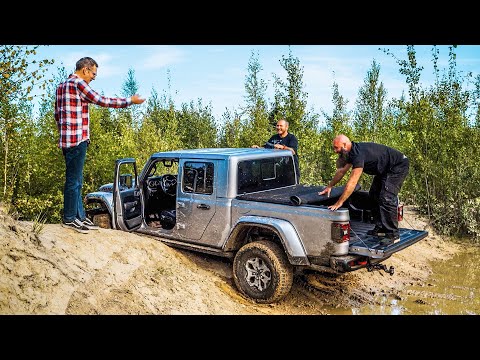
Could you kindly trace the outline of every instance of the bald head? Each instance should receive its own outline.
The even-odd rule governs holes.
[[[337,153],[339,154],[343,152],[349,152],[351,149],[352,144],[351,143],[350,139],[345,135],[344,134],[340,134],[335,137],[333,141],[333,150]]]

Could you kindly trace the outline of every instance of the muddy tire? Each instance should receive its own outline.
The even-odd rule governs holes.
[[[246,244],[236,253],[233,263],[233,275],[235,284],[239,291],[246,297],[258,303],[265,303],[265,304],[277,302],[283,298],[290,292],[293,281],[293,267],[289,262],[283,249],[277,243],[262,240]]]
[[[110,215],[105,213],[103,214],[97,214],[93,216],[92,222],[96,225],[97,225],[101,228],[110,229],[112,228],[111,223]]]

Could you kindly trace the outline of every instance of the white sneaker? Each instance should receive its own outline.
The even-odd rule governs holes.
[[[82,222],[77,219],[73,220],[75,221],[67,222],[63,221],[62,223],[62,227],[66,228],[70,228],[75,230],[78,232],[86,234],[89,233],[89,228],[85,226]]]
[[[89,218],[86,218],[86,219],[82,221],[83,225],[90,230],[98,230],[100,228],[99,226],[94,224]]]

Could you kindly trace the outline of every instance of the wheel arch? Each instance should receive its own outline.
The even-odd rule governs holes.
[[[93,221],[94,216],[102,214],[107,214],[109,217],[111,225],[113,223],[112,208],[111,202],[112,194],[108,193],[107,194],[99,193],[93,193],[87,195],[84,199],[85,209],[86,215]],[[108,195],[111,195],[109,200]],[[95,207],[96,204],[99,207]]]
[[[224,251],[236,251],[246,243],[250,242],[249,235],[252,229],[259,228],[269,231],[276,235],[279,244],[284,250],[291,265],[311,265],[309,261],[302,242],[296,230],[292,224],[286,220],[257,216],[242,216],[235,224],[224,246]]]

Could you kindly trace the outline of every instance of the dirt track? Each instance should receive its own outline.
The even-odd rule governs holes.
[[[369,272],[365,269],[335,277],[306,273],[296,275],[292,290],[286,298],[277,304],[263,305],[255,304],[241,297],[235,288],[231,272],[231,264],[226,260],[171,248],[157,240],[144,236],[112,230],[102,229],[86,234],[80,234],[56,224],[47,224],[38,237],[32,232],[32,223],[16,221],[0,210],[0,314],[244,314],[328,314],[330,308],[356,308],[376,302],[380,293],[390,297],[400,297],[405,286],[424,283],[431,271],[428,260],[447,259],[460,250],[460,245],[443,240],[429,229],[430,236],[387,260],[386,265],[395,267],[395,275],[391,276],[384,272]],[[423,229],[426,223],[407,208],[403,226]]]

